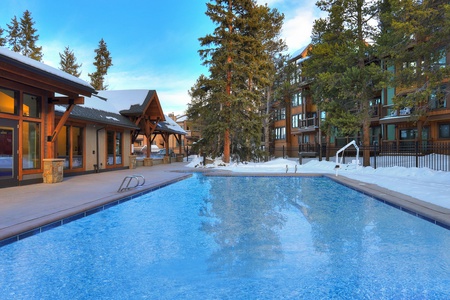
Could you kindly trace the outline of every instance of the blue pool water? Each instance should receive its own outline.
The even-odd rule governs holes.
[[[195,175],[188,179],[157,190],[90,216],[5,246],[0,249],[0,299],[450,299],[450,231],[399,210],[324,178],[252,177],[206,177]]]

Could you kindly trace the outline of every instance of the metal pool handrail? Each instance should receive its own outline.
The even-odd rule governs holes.
[[[135,188],[139,186],[143,186],[145,182],[145,180],[144,176],[140,175],[127,175],[123,180],[117,192],[121,192],[128,189]],[[130,186],[130,184],[133,179],[136,180],[136,184],[134,186]],[[142,179],[142,183],[141,181],[140,179]]]

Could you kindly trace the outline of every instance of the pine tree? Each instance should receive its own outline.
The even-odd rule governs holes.
[[[22,47],[21,46],[21,32],[19,23],[16,16],[15,16],[11,19],[11,23],[7,25],[8,28],[7,33],[8,31],[7,41],[9,45],[11,50],[15,52],[21,52]]]
[[[77,64],[75,55],[74,55],[73,51],[69,49],[69,46],[67,46],[62,54],[60,53],[59,52],[60,60],[60,70],[61,70],[67,73],[75,76],[78,77],[82,74],[79,70],[81,68],[82,64]]]
[[[326,125],[330,128],[335,126],[342,134],[351,135],[356,134],[362,127],[363,144],[367,150],[370,145],[370,119],[371,115],[370,104],[379,89],[378,83],[380,79],[381,69],[373,59],[371,42],[378,31],[369,22],[376,17],[378,12],[377,2],[360,0],[325,0],[316,2],[319,8],[328,13],[328,17],[316,20],[313,27],[312,43],[313,45],[310,56],[305,68],[306,76],[314,79],[311,85],[314,97],[322,111],[327,113]],[[365,150],[363,163],[365,166],[370,165],[370,152]]]
[[[6,40],[3,36],[4,32],[4,28],[3,30],[0,26],[0,47],[4,47],[6,44]]]
[[[405,0],[384,0],[382,6],[381,23],[382,27],[377,40],[379,47],[379,55],[384,57],[385,68],[391,77],[384,87],[395,86],[397,91],[406,91],[406,93],[398,94],[393,98],[396,109],[407,107],[412,108],[412,115],[417,118],[427,113],[431,109],[436,108],[436,101],[450,99],[450,85],[442,84],[450,79],[450,68],[447,60],[450,43],[450,5],[448,1],[434,0],[423,1]]]
[[[247,0],[217,0],[213,3],[207,3],[207,9],[206,14],[217,26],[213,33],[199,39],[203,48],[199,52],[204,64],[209,67],[210,77],[201,77],[194,88],[202,88],[208,92],[197,92],[191,88],[191,96],[202,96],[194,99],[190,109],[195,112],[201,111],[203,120],[211,120],[205,126],[202,136],[206,142],[212,155],[218,155],[222,153],[224,162],[229,162],[231,153],[242,159],[249,159],[260,145],[262,122],[260,110],[262,106],[262,92],[269,82],[270,57],[268,53],[268,41],[271,35],[269,23],[276,24],[284,18],[275,11],[256,5],[255,1]],[[192,112],[192,116],[199,115]]]
[[[22,18],[20,20],[20,38],[19,42],[21,46],[21,51],[22,55],[26,56],[38,61],[41,61],[43,56],[42,51],[42,47],[35,46],[39,37],[36,33],[37,31],[34,27],[35,22],[33,20],[30,13],[27,9],[23,14]]]
[[[109,68],[113,65],[112,63],[112,59],[108,50],[106,42],[102,38],[99,43],[98,47],[95,51],[96,54],[94,63],[93,63],[97,70],[93,73],[88,74],[91,79],[91,85],[97,90],[106,90],[107,86],[104,82],[106,76]]]

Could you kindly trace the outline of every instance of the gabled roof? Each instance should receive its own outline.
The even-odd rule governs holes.
[[[10,80],[22,83],[48,91],[60,93],[70,97],[78,97],[79,95],[90,96],[96,93],[95,89],[90,84],[83,80],[60,70],[49,66],[43,63],[24,56],[20,54],[9,50],[5,48],[0,47],[0,69],[2,72],[2,77],[6,78]]]
[[[127,116],[135,116],[146,115],[152,120],[164,120],[164,116],[156,91],[154,90],[137,89],[135,90],[113,90],[99,91],[99,96],[107,99],[106,101],[110,103],[120,114]]]

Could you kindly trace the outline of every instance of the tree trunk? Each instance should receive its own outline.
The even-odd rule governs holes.
[[[270,108],[271,88],[269,87],[267,88],[266,103],[266,115],[264,119],[264,137],[265,157],[265,161],[269,161],[270,149],[270,118],[269,116]]]
[[[363,166],[370,166],[370,121],[365,120],[363,126],[363,148],[364,146],[363,155]]]

